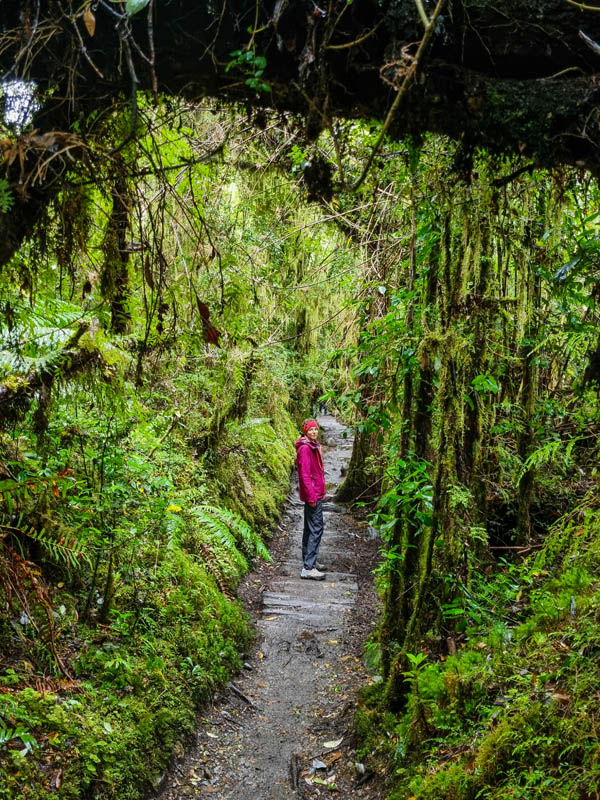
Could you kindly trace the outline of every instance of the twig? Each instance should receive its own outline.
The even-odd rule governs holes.
[[[330,316],[327,319],[311,328],[293,336],[273,340],[269,340],[263,344],[259,345],[259,348],[272,346],[274,344],[282,343],[295,340],[322,327],[348,309],[352,307],[353,303],[348,303]]]
[[[514,179],[518,177],[522,174],[527,172],[531,173],[535,168],[537,166],[536,162],[531,162],[531,163],[521,167],[509,175],[494,179],[491,184],[496,187],[501,187],[506,185]]]
[[[425,28],[428,28],[430,24],[430,20],[427,16],[423,6],[422,0],[415,0],[418,12]]]
[[[103,0],[97,0],[98,4],[100,5],[119,20],[119,21],[123,21],[127,18],[127,14],[123,13],[120,13],[114,9],[111,5]]]
[[[226,685],[230,689],[239,697],[250,706],[256,710],[261,712],[261,709],[231,681]]]
[[[137,99],[137,90],[139,83],[135,70],[128,38],[119,31],[119,34],[124,45],[129,74],[131,79],[131,102],[132,106],[131,119],[131,123],[129,132],[123,141],[109,153],[111,157],[118,153],[128,143],[135,137],[135,132],[137,121],[138,108]]]
[[[583,75],[585,75],[584,70],[579,66],[571,66],[551,75],[536,79],[540,82],[545,82],[553,80],[571,72],[579,72]]]
[[[427,22],[424,34],[412,63],[405,74],[401,85],[398,89],[396,96],[382,126],[380,133],[360,176],[352,186],[348,187],[349,191],[356,191],[363,183],[381,146],[382,142],[409,87],[415,75],[422,56],[430,40],[435,28],[436,21],[444,6],[446,0],[439,0],[431,18]]]
[[[600,11],[600,7],[591,6],[578,2],[575,0],[567,0],[567,2],[576,7],[584,10],[595,11]]]
[[[81,51],[90,65],[99,77],[104,81],[104,75],[91,58],[88,52],[78,27],[77,20],[73,17],[69,17],[63,11],[63,16],[71,21],[75,31],[81,47]]]
[[[15,70],[24,54],[29,50],[38,27],[40,10],[40,0],[36,0],[36,13],[34,22],[31,28],[31,32],[27,42],[22,48],[15,58],[15,60],[11,68],[3,75],[1,80],[4,82]]]
[[[154,42],[153,25],[154,0],[150,0],[148,8],[148,35],[150,54],[149,62],[151,66],[152,87],[155,101],[156,102],[158,94],[158,83],[155,68],[155,63],[156,63]]]
[[[383,20],[379,20],[381,21],[365,34],[360,37],[354,41],[342,44],[336,45],[325,45],[324,49],[329,50],[340,50],[349,49],[356,46],[360,44],[369,38],[377,31],[381,24],[382,24]]]
[[[221,143],[217,148],[195,159],[188,159],[182,162],[171,165],[153,168],[151,167],[132,172],[125,173],[126,179],[134,179],[152,175],[161,175],[169,171],[185,169],[198,164],[204,164],[208,163],[224,148]],[[72,187],[82,187],[97,183],[97,178],[81,181],[69,181],[68,185]]]
[[[491,546],[487,549],[492,550],[513,550],[521,552],[527,552],[533,549],[542,547],[542,543],[525,546]]]

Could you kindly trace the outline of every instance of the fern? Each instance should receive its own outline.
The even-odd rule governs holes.
[[[206,511],[206,507],[197,507],[193,509],[194,516],[200,521],[203,526],[210,534],[221,550],[225,552],[240,572],[247,570],[247,562],[243,555],[239,550],[237,544],[237,540],[227,525],[217,518]]]
[[[6,374],[19,372],[25,374],[31,371],[38,372],[51,372],[63,356],[62,351],[58,348],[51,351],[32,356],[27,356],[21,353],[14,353],[6,350],[0,351],[0,370]]]
[[[47,534],[44,529],[37,530],[32,526],[24,525],[22,515],[20,515],[15,525],[7,525],[0,523],[0,531],[5,531],[4,537],[9,533],[19,533],[34,541],[38,542],[56,563],[64,562],[68,568],[72,567],[74,561],[84,561],[91,569],[91,560],[88,554],[82,549],[80,544],[75,537],[58,541]],[[4,538],[1,532],[0,538]]]
[[[26,615],[37,635],[44,643],[59,669],[68,679],[72,677],[70,672],[57,650],[52,607],[48,588],[44,582],[38,567],[24,558],[5,542],[0,545],[0,588],[3,593],[8,607],[13,608],[13,599],[17,600],[21,608]],[[46,624],[36,622],[30,599],[34,600],[42,611],[45,618]],[[0,539],[5,538],[9,530],[8,526],[0,526],[8,531],[3,536],[0,532]],[[42,638],[42,628],[46,635]]]
[[[38,371],[51,368],[59,355],[60,349],[73,333],[73,327],[83,319],[81,309],[61,300],[55,299],[32,307],[21,299],[10,298],[10,324],[0,326],[0,372],[7,374],[18,372],[26,373],[32,369]]]
[[[266,561],[271,562],[272,560],[266,546],[258,534],[237,514],[227,509],[206,505],[196,507],[195,512],[199,511],[213,519],[218,521],[229,530],[230,535],[233,535],[244,551],[249,556],[258,556]]]
[[[571,461],[572,450],[577,442],[588,437],[585,436],[572,438],[566,442],[560,439],[553,440],[530,454],[523,464],[517,480],[517,486],[527,471],[553,461],[559,454],[563,454],[564,464],[566,467]]]
[[[229,596],[229,588],[224,579],[224,571],[220,562],[216,557],[214,552],[205,541],[199,540],[198,547],[201,552],[203,559],[203,565],[215,580],[217,586],[224,595]]]
[[[13,192],[8,181],[4,178],[0,178],[0,213],[8,213],[13,207],[15,200]]]
[[[181,518],[176,515],[171,514],[167,514],[165,524],[167,536],[167,549],[171,550],[179,546],[183,530]]]

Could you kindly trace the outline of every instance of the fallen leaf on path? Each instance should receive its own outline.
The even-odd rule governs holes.
[[[324,747],[329,748],[335,749],[335,748],[339,747],[343,740],[343,737],[337,740],[329,741],[324,742]]]
[[[207,732],[207,736],[211,738],[216,739],[218,738],[218,735],[211,732]]]
[[[271,615],[273,616],[265,617],[263,621],[272,621],[276,619],[276,617],[275,615]]]
[[[325,786],[332,791],[337,791],[337,788],[335,784],[335,774],[325,779],[317,777],[312,778],[312,783],[320,785]]]

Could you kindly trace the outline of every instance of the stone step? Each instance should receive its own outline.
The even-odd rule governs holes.
[[[287,593],[301,595],[311,591],[317,591],[319,586],[337,584],[343,585],[343,590],[356,592],[358,589],[356,575],[351,573],[333,572],[325,572],[326,577],[323,581],[317,581],[300,578],[301,565],[299,569],[295,562],[290,563],[286,562],[282,567],[284,574],[272,582],[272,586],[275,591],[283,591]],[[318,587],[316,589],[309,587]]]
[[[334,631],[338,631],[344,628],[345,614],[350,613],[351,608],[337,604],[334,608],[331,604],[311,604],[313,605],[294,608],[276,606],[263,609],[263,617],[257,622],[262,626],[278,626],[278,620],[286,618],[286,630],[291,631],[289,623],[297,622],[302,630],[307,628]],[[331,615],[335,607],[335,616]]]
[[[327,572],[325,582],[328,583],[349,583],[347,582],[356,583],[357,581],[357,577],[355,573],[338,571],[331,570]],[[315,583],[319,583],[300,578],[299,573],[296,577],[294,573],[294,577],[299,584],[303,585]],[[281,576],[273,578],[275,583],[279,581],[287,582],[294,579],[282,574]],[[295,567],[295,560],[293,561],[287,561],[282,564],[282,567]]]
[[[332,606],[340,607],[341,606],[350,608],[354,606],[355,602],[355,596],[333,598],[329,597],[323,601],[285,595],[272,593],[268,593],[263,596],[263,606],[264,614],[274,607],[289,608],[307,608],[321,606],[325,608]]]

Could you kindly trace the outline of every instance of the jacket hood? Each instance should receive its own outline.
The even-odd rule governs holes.
[[[318,442],[314,442],[310,440],[304,434],[295,442],[295,446],[297,450],[303,445],[307,445],[313,449],[320,449],[320,445]]]

